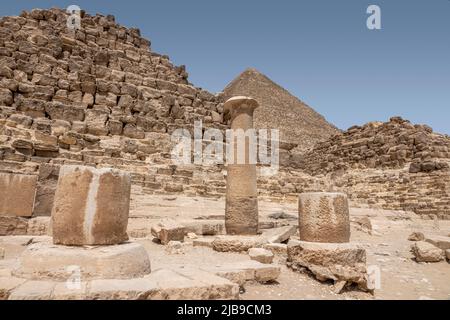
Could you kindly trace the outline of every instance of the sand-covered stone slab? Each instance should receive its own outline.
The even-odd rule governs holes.
[[[147,252],[141,244],[135,243],[127,243],[118,245],[91,247],[66,246],[56,245],[46,242],[43,242],[29,245],[19,258],[20,265],[13,272],[16,276],[31,279],[44,279],[67,280],[73,272],[74,268],[78,268],[77,271],[83,280],[89,279],[108,278],[125,278],[142,277],[150,272],[150,261]]]

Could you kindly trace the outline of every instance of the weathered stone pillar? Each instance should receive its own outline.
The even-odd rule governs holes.
[[[105,245],[118,244],[129,239],[126,232],[128,220],[131,180],[128,173],[108,168],[98,169],[92,167],[68,165],[61,167],[52,213],[53,242],[57,244],[70,245]]]
[[[349,242],[350,236],[350,231],[349,212],[347,196],[342,193],[334,193],[316,192],[314,193],[304,193],[299,195],[299,227],[300,239],[303,241],[316,242],[339,243]]]
[[[258,233],[258,210],[257,197],[256,174],[256,163],[250,163],[249,158],[250,143],[249,139],[245,138],[245,155],[243,163],[238,163],[237,151],[238,147],[236,136],[234,136],[233,150],[234,154],[234,161],[227,164],[227,187],[226,194],[225,225],[227,234],[249,235]],[[236,96],[226,101],[224,105],[224,111],[229,113],[231,120],[231,128],[235,134],[238,129],[245,131],[253,128],[253,112],[258,106],[257,100],[251,98],[242,96]]]

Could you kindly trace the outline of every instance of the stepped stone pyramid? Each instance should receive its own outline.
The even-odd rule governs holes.
[[[259,102],[260,106],[255,112],[254,117],[254,122],[255,128],[274,129],[280,129],[280,141],[296,145],[298,150],[305,150],[313,145],[317,142],[322,141],[340,132],[334,125],[327,122],[325,118],[303,102],[291,94],[286,90],[255,69],[249,68],[243,72],[226,86],[223,92],[223,100],[235,95],[251,96]]]

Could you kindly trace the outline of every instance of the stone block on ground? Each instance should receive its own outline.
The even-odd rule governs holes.
[[[9,297],[11,292],[22,284],[28,280],[19,278],[7,276],[8,277],[2,276],[0,278],[0,300],[7,300]]]
[[[212,248],[212,242],[216,239],[211,237],[212,238],[198,238],[193,240],[193,246],[196,247],[208,247]]]
[[[75,266],[79,272],[83,280],[89,279],[110,278],[114,278],[118,279],[125,278],[141,277],[150,273],[150,261],[147,253],[143,246],[137,243],[127,243],[118,245],[91,247],[65,246],[52,244],[48,242],[42,242],[29,245],[19,258],[19,265],[12,273],[19,277],[37,280],[48,279],[61,280],[65,280],[70,277],[71,271],[67,268],[70,266]]]
[[[310,272],[320,281],[332,280],[336,282],[344,281],[348,284],[355,283],[361,290],[370,290],[369,285],[369,279],[366,266],[366,250],[356,244],[350,243],[323,243],[292,240],[289,241],[287,249],[288,253],[287,264],[294,269],[306,269]]]
[[[165,249],[166,253],[171,254],[184,254],[185,252],[185,246],[188,244],[178,241],[169,241],[167,244]]]
[[[186,228],[186,232],[190,232],[194,233],[198,235],[210,235],[208,236],[216,235],[220,235],[224,234],[225,228],[224,221],[216,220],[210,220],[206,221],[202,220],[195,220],[193,221],[182,221],[181,224]]]
[[[85,282],[73,283],[69,283],[65,281],[63,282],[56,282],[52,295],[51,300],[82,300],[86,299],[87,295],[87,283]]]
[[[0,259],[4,259],[5,255],[5,249],[1,247],[0,248]]]
[[[263,248],[269,250],[275,255],[286,255],[287,253],[287,244],[281,243],[269,243],[263,245]]]
[[[424,241],[418,241],[411,245],[411,250],[417,262],[438,262],[444,260],[444,250],[441,249],[428,242]]]
[[[26,218],[10,216],[0,216],[0,236],[19,235],[27,235],[28,221]]]
[[[298,227],[296,226],[285,226],[281,227],[264,230],[262,233],[261,237],[264,238],[267,243],[280,243],[285,242],[290,239],[289,238],[297,233]]]
[[[30,217],[33,213],[34,203],[36,192],[37,176],[35,175],[18,174],[8,173],[0,173],[0,216]]]
[[[425,237],[423,233],[421,232],[415,232],[411,233],[408,237],[408,240],[411,241],[421,241],[425,240]]]
[[[251,260],[254,260],[264,264],[269,264],[273,262],[274,255],[271,251],[261,248],[250,248],[248,251]]]
[[[55,282],[49,281],[27,281],[22,284],[11,292],[8,299],[11,300],[49,300],[52,296],[53,290],[56,284]]]
[[[51,229],[50,227],[51,217],[33,217],[35,218],[30,218],[28,221],[27,231],[27,235],[37,235],[35,236],[51,235]]]
[[[66,165],[61,167],[52,212],[52,227],[54,244],[75,245],[96,245],[117,244],[129,240],[126,232],[128,220],[131,184],[131,179],[129,173],[109,168],[98,169],[84,166]]]
[[[167,219],[159,223],[151,228],[151,232],[153,236],[157,238],[163,244],[167,244],[171,241],[178,241],[183,242],[185,233],[185,227],[177,222],[173,220]]]
[[[450,262],[450,249],[448,249],[444,252],[446,252],[446,257],[449,262]]]
[[[450,237],[448,236],[426,236],[425,239],[425,241],[443,250],[445,250],[450,249]]]
[[[256,247],[261,247],[265,242],[265,240],[259,236],[249,236],[229,235],[217,236],[212,243],[212,247],[215,251],[222,252],[242,252],[247,251],[251,248]]]
[[[350,229],[349,210],[347,196],[342,193],[311,192],[313,193],[303,193],[299,195],[299,227],[300,239],[303,241],[327,243],[344,243],[349,241],[350,237]]]
[[[90,283],[88,294],[88,299],[126,299],[173,300],[186,299],[193,300],[230,299],[237,299],[239,294],[239,289],[237,285],[228,280],[205,271],[197,269],[185,269],[181,270],[159,269],[144,278],[121,280],[112,279],[102,280],[95,280]]]
[[[225,235],[217,236],[213,242],[212,241],[212,246],[215,251],[224,252],[238,252],[247,251],[251,248],[255,247],[256,248],[262,247],[264,244],[271,243],[279,243],[287,241],[288,239],[296,233],[297,227],[295,226],[284,226],[278,228],[268,229],[263,231],[262,234],[253,236],[254,235]]]
[[[221,277],[228,279],[233,282],[239,284],[240,286],[244,285],[246,281],[256,281],[261,283],[265,283],[275,281],[279,277],[281,270],[279,266],[271,265],[264,264],[253,260],[245,261],[230,263],[226,263],[218,265],[206,267],[203,269],[206,271],[211,272]]]

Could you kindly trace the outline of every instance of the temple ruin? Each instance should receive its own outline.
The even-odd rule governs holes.
[[[169,57],[152,51],[150,41],[142,37],[139,29],[120,26],[111,15],[81,13],[81,30],[69,30],[66,24],[67,14],[63,9],[40,9],[0,18],[0,299],[331,299],[448,298],[450,291],[448,286],[450,250],[450,136],[433,132],[432,128],[395,117],[386,122],[373,122],[341,131],[310,107],[254,69],[247,69],[219,93],[211,93],[190,83],[185,66],[174,66]],[[174,164],[170,156],[175,144],[171,134],[180,128],[189,131],[192,145],[196,143],[194,132],[194,121],[223,132],[225,146],[226,129],[279,129],[279,166],[275,174],[261,174],[264,165],[250,162],[250,142],[246,139],[244,163],[198,164],[194,162]]]

